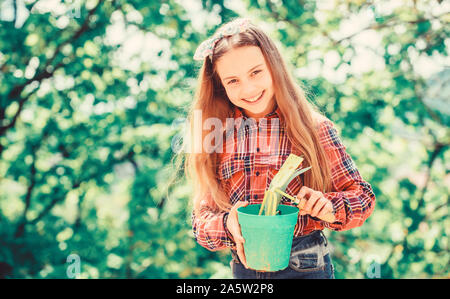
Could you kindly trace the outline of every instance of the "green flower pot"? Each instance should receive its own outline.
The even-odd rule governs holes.
[[[289,264],[292,243],[295,226],[297,222],[299,209],[297,207],[285,205],[279,205],[277,210],[281,211],[281,215],[271,216],[258,215],[261,204],[256,205],[249,205],[245,207],[241,207],[237,209],[238,215],[238,220],[241,227],[242,236],[245,240],[244,246],[244,250],[248,267],[255,270],[272,271],[278,271],[287,268]]]

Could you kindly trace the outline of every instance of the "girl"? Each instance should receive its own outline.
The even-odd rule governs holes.
[[[193,59],[204,61],[198,78],[198,87],[190,113],[191,139],[200,149],[187,154],[185,164],[186,175],[194,184],[192,223],[195,238],[200,245],[212,251],[230,248],[232,255],[231,267],[234,278],[335,278],[326,238],[322,232],[324,228],[339,231],[361,226],[373,211],[375,204],[375,196],[370,184],[364,181],[346,150],[332,122],[320,113],[318,109],[307,100],[303,91],[289,74],[282,58],[274,43],[265,33],[245,19],[237,19],[220,27],[213,37],[200,44]],[[236,211],[238,207],[261,203],[265,190],[290,153],[303,157],[302,167],[313,166],[310,170],[293,180],[287,187],[287,193],[300,199],[298,220],[294,234],[289,267],[278,272],[265,272],[252,270],[247,266],[243,246],[245,242],[241,234]],[[205,139],[212,135],[207,125],[197,126],[199,111],[202,119],[214,119],[214,131],[224,133],[214,147],[204,151]],[[282,204],[295,205],[289,201],[283,199]],[[269,142],[271,146],[257,146]],[[249,144],[257,144],[256,149]]]

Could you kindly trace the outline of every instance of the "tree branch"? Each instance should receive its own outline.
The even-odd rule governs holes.
[[[16,26],[17,18],[17,0],[13,0],[13,12],[14,10],[13,15],[14,17],[13,22],[14,26]]]
[[[427,175],[426,182],[424,186],[421,191],[418,204],[416,210],[419,210],[424,204],[424,197],[427,190],[431,175],[431,170],[435,160],[439,154],[444,148],[449,146],[449,144],[444,144],[437,142],[434,144],[434,148],[429,157],[427,164],[428,168],[427,171]],[[392,249],[386,260],[385,264],[387,264],[394,254],[396,246],[401,245],[404,251],[408,246],[408,242],[406,236],[403,240],[392,244]],[[427,218],[427,214],[425,214],[419,218],[414,218],[412,222],[406,229],[407,232],[412,232],[414,227],[418,227],[418,224],[423,221]]]
[[[15,237],[22,237],[25,231],[25,226],[30,224],[33,225],[35,224],[45,217],[54,207],[57,204],[65,199],[68,192],[79,187],[80,187],[81,183],[90,180],[97,175],[94,172],[92,175],[86,178],[78,178],[78,180],[73,183],[70,189],[66,190],[62,196],[53,198],[51,202],[33,219],[29,221],[26,220],[21,223],[15,233]],[[138,167],[136,163],[133,158],[134,154],[135,154],[133,150],[130,150],[128,153],[118,159],[115,160],[114,163],[120,163],[127,160],[131,162],[136,171],[138,171]],[[56,164],[54,167],[58,167]]]
[[[86,195],[86,192],[83,192],[79,197],[78,199],[77,210],[78,208],[77,213],[76,219],[75,221],[73,231],[74,229],[74,233],[77,232],[81,225],[81,218],[82,202],[83,202]]]
[[[62,64],[56,66],[52,72],[49,72],[45,71],[40,73],[36,76],[33,78],[28,80],[24,83],[13,88],[8,95],[8,99],[13,99],[18,98],[19,103],[19,107],[9,124],[4,126],[0,127],[0,136],[4,135],[6,131],[14,126],[16,121],[22,110],[25,103],[29,97],[29,95],[26,97],[20,98],[20,95],[27,85],[34,81],[40,82],[44,79],[51,77],[56,69],[62,66]]]
[[[30,167],[30,183],[28,187],[27,186],[27,191],[25,197],[25,205],[24,210],[23,210],[21,219],[15,233],[15,237],[17,238],[23,235],[24,234],[24,230],[27,222],[26,216],[31,205],[31,196],[36,183],[36,170],[35,166],[36,160],[36,152],[37,148],[35,146],[32,151],[32,154],[33,160]]]
[[[428,166],[427,171],[425,184],[421,191],[421,194],[419,198],[419,202],[417,208],[418,209],[419,209],[423,206],[425,201],[424,198],[426,192],[428,188],[428,185],[431,179],[431,170],[434,163],[437,157],[442,150],[449,146],[449,144],[443,144],[439,142],[434,143],[434,148],[430,155],[427,165]],[[423,219],[418,220],[422,222]],[[425,216],[422,217],[425,218]]]
[[[79,187],[81,183],[82,182],[76,182],[78,183],[74,183],[71,188],[60,197],[53,198],[49,205],[48,205],[40,212],[38,216],[37,216],[32,220],[27,223],[28,224],[34,225],[35,224],[38,222],[50,212],[56,204],[64,200],[65,199],[68,192]]]
[[[370,25],[364,28],[359,31],[338,40],[333,40],[327,33],[323,32],[323,34],[327,36],[330,40],[332,40],[334,45],[336,45],[340,43],[345,40],[350,39],[355,36],[367,30],[379,30],[388,27],[392,27],[401,24],[416,24],[432,20],[439,19],[449,13],[444,13],[442,14],[437,16],[433,16],[430,18],[419,18],[414,20],[406,21],[401,21],[395,22],[394,16],[390,16],[390,18],[387,22],[378,24],[377,23],[373,24]]]
[[[25,97],[21,97],[21,94],[24,90],[26,86],[35,81],[39,83],[44,79],[52,77],[56,69],[57,69],[65,65],[64,63],[60,63],[54,67],[50,71],[49,68],[53,62],[59,54],[63,46],[67,44],[72,43],[80,37],[84,33],[89,29],[89,19],[95,12],[103,0],[100,0],[95,7],[90,10],[82,25],[69,39],[62,43],[58,45],[54,52],[52,57],[47,61],[45,65],[41,70],[42,71],[36,73],[34,77],[28,80],[24,83],[16,86],[12,88],[7,97],[9,100],[13,101],[15,100],[19,102],[19,108],[9,123],[0,127],[0,137],[5,135],[7,130],[15,126],[16,121],[22,110],[24,105],[29,98],[29,95]],[[6,108],[0,107],[0,115],[4,115]],[[3,150],[3,147],[0,149]]]
[[[84,33],[89,29],[89,20],[90,18],[95,12],[99,6],[104,0],[99,0],[96,6],[90,10],[81,27],[75,32],[73,36],[64,42],[58,45],[53,55],[47,62],[43,69],[44,71],[48,68],[47,67],[51,65],[54,60],[58,55],[63,47],[68,44],[71,44],[76,40]]]

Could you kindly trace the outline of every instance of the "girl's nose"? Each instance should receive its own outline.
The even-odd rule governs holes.
[[[244,86],[241,91],[240,96],[241,99],[246,99],[254,97],[259,95],[260,90],[256,87],[251,85],[246,85],[248,86]]]

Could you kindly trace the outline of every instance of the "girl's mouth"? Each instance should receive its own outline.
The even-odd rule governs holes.
[[[261,100],[265,93],[265,90],[261,92],[261,93],[256,99],[254,98],[250,100],[246,100],[244,99],[242,100],[250,104],[254,104],[258,102],[260,101],[258,100]]]

